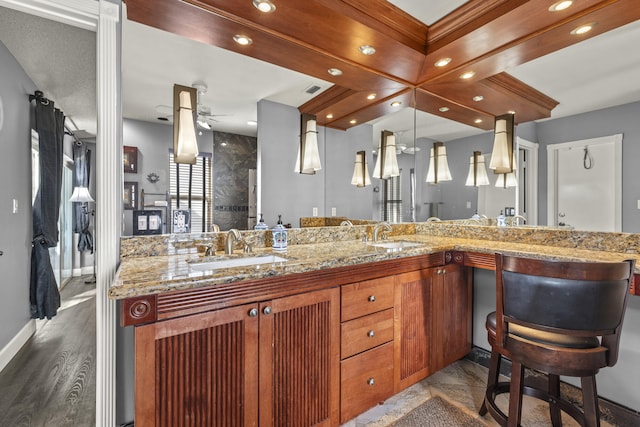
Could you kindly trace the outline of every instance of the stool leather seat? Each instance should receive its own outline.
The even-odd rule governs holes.
[[[496,254],[496,311],[487,315],[486,324],[491,353],[486,394],[479,412],[482,416],[488,412],[501,426],[515,427],[520,425],[523,394],[548,402],[552,426],[562,426],[561,412],[567,413],[582,426],[591,427],[600,426],[598,403],[595,375],[602,367],[613,366],[617,362],[620,334],[635,264],[633,260],[611,263],[595,263],[537,260]],[[580,377],[583,397],[582,409],[560,396],[560,375]],[[546,390],[523,384],[525,367],[545,373],[548,381]],[[511,377],[510,382],[499,382],[500,365],[503,356],[512,360]],[[509,392],[509,404],[508,417],[495,403],[496,395]]]

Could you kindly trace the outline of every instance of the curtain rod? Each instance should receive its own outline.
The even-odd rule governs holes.
[[[37,90],[32,94],[28,95],[29,103],[35,100],[44,104],[45,105],[49,104],[49,99],[45,97],[42,91]],[[72,136],[74,140],[76,145],[80,146],[84,143],[77,138],[65,122],[64,129],[65,127],[65,134]]]

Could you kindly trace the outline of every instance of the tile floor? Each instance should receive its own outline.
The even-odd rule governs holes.
[[[438,395],[452,403],[474,418],[480,420],[489,427],[496,427],[500,426],[488,414],[483,417],[479,416],[477,411],[481,404],[484,396],[487,377],[487,368],[470,361],[464,359],[455,363],[396,395],[384,402],[343,425],[343,427],[383,427],[388,426],[408,412],[430,398]],[[548,414],[548,407],[542,401],[525,396],[522,417],[522,426],[527,427],[542,427],[551,426]],[[563,413],[563,426],[572,427],[579,425],[572,419]],[[499,396],[498,405],[506,412],[508,394]],[[611,427],[610,423],[602,422],[602,427]]]

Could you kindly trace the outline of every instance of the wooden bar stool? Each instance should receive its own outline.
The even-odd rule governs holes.
[[[631,260],[613,263],[573,262],[549,261],[506,256],[496,253],[496,312],[488,315],[486,324],[489,342],[492,347],[487,388],[484,402],[479,412],[482,416],[488,411],[501,426],[515,427],[520,425],[523,393],[549,402],[551,420],[554,427],[562,426],[561,411],[567,413],[582,426],[600,426],[597,391],[595,377],[600,368],[612,366],[617,362],[620,334],[635,262]],[[582,378],[583,410],[560,396],[560,375]],[[524,367],[547,373],[549,389],[545,390],[524,385]],[[512,361],[511,382],[498,382],[501,356],[508,357]],[[495,399],[497,394],[510,393],[508,417],[496,406]]]

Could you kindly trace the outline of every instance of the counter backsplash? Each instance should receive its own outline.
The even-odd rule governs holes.
[[[405,236],[414,234],[429,235],[433,236],[521,243],[632,254],[640,254],[640,234],[578,231],[537,227],[503,227],[472,225],[465,225],[443,221],[439,222],[409,223],[393,224],[388,236]],[[207,246],[213,245],[218,252],[224,250],[225,231],[218,233],[194,233],[182,235],[177,234],[154,236],[140,236],[122,237],[120,243],[120,258],[144,256],[154,256],[203,252]],[[370,240],[375,222],[368,225],[295,228],[288,230],[288,245],[320,243],[328,243],[336,241],[361,240],[366,235]],[[262,231],[248,230],[240,233],[254,248],[263,248],[272,246],[271,230]]]

